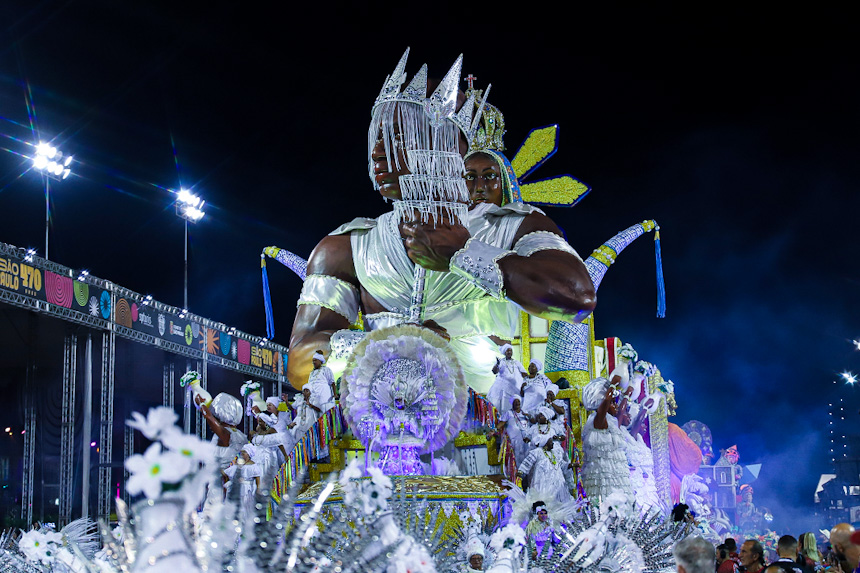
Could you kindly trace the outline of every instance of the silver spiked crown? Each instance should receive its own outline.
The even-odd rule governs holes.
[[[415,104],[423,108],[432,126],[439,127],[446,120],[451,120],[463,133],[468,141],[472,141],[479,126],[481,116],[491,85],[487,86],[480,105],[476,105],[477,94],[473,92],[458,112],[456,112],[457,98],[462,67],[463,54],[458,57],[441,82],[431,95],[427,97],[427,64],[422,65],[409,84],[401,92],[401,87],[406,81],[405,68],[410,50],[408,46],[394,70],[386,79],[381,90],[374,103],[373,109],[386,102],[399,102]]]

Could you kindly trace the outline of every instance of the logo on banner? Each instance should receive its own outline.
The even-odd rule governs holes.
[[[158,318],[158,327],[159,335],[164,337],[166,325],[166,320],[164,315],[159,313]]]
[[[185,335],[184,333],[186,344],[190,346],[193,340],[193,332],[192,328],[190,324],[186,324],[185,331]]]
[[[152,327],[153,323],[152,316],[145,313],[139,310],[138,311],[138,322],[142,325]]]
[[[18,291],[22,289],[27,296],[35,296],[42,288],[42,277],[41,270],[26,264],[17,262],[12,259],[4,258],[0,258],[0,286],[12,290]]]
[[[177,336],[181,338],[184,336],[183,331],[181,325],[175,324],[170,320],[169,327],[169,334],[173,336]]]

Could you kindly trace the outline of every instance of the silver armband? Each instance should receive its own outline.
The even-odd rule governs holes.
[[[582,260],[576,251],[560,236],[554,233],[547,231],[536,231],[527,234],[518,241],[514,247],[515,252],[519,255],[527,257],[536,252],[544,250],[560,250],[571,254]]]
[[[502,258],[515,253],[515,251],[503,249],[486,243],[471,237],[466,243],[463,249],[457,251],[451,259],[450,266],[450,271],[497,299],[504,299],[504,289],[503,276],[498,261]]]
[[[363,331],[342,329],[332,334],[330,341],[331,358],[340,359],[346,359],[350,356],[354,349],[363,339],[367,333]]]
[[[358,318],[359,300],[359,292],[352,284],[328,275],[309,275],[305,279],[297,305],[315,305],[324,307],[345,317],[350,323],[354,323]]]

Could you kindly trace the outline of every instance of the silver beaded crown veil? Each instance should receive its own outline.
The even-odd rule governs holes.
[[[417,213],[422,222],[436,221],[436,216],[445,213],[464,222],[467,210],[468,192],[463,179],[464,167],[459,151],[459,131],[463,132],[467,141],[472,141],[479,124],[486,95],[480,106],[476,106],[477,95],[471,94],[458,113],[456,108],[462,64],[462,53],[430,96],[427,95],[427,65],[423,65],[404,90],[400,90],[406,79],[405,68],[409,53],[407,48],[394,70],[386,79],[374,103],[368,134],[369,173],[375,188],[379,187],[374,178],[372,151],[381,136],[390,170],[392,162],[399,171],[401,167],[398,148],[404,149],[408,168],[411,173],[400,177],[399,181],[403,199],[394,206],[400,220],[414,220]]]

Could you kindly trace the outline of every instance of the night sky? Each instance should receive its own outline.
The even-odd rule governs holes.
[[[836,435],[856,433],[858,393],[837,380],[840,371],[860,368],[851,339],[860,337],[856,183],[860,178],[858,46],[845,14],[730,11],[724,6],[699,5],[682,12],[633,12],[565,4],[565,11],[505,12],[496,5],[421,4],[420,10],[381,4],[205,4],[205,11],[177,2],[11,2],[0,3],[0,241],[44,251],[44,211],[42,179],[28,168],[34,139],[50,140],[77,159],[72,177],[54,186],[50,258],[174,305],[182,305],[183,223],[174,213],[172,190],[188,187],[206,199],[206,219],[191,229],[189,310],[255,334],[265,335],[259,263],[261,248],[274,244],[306,257],[321,236],[355,216],[376,216],[386,209],[367,178],[366,131],[372,102],[406,46],[411,46],[409,77],[426,61],[433,76],[442,76],[461,51],[465,71],[493,84],[491,100],[505,115],[510,156],[531,128],[560,123],[560,151],[536,173],[540,178],[569,173],[593,186],[593,192],[573,209],[549,211],[584,258],[614,233],[651,217],[660,224],[668,304],[667,319],[655,319],[654,248],[650,235],[633,244],[609,271],[598,293],[597,336],[620,336],[676,383],[679,425],[696,418],[711,426],[716,449],[738,444],[742,463],[764,463],[755,498],[796,534],[810,514],[817,476],[829,471],[828,404],[842,397],[849,406]],[[301,282],[285,268],[270,263],[278,343],[287,344]]]

